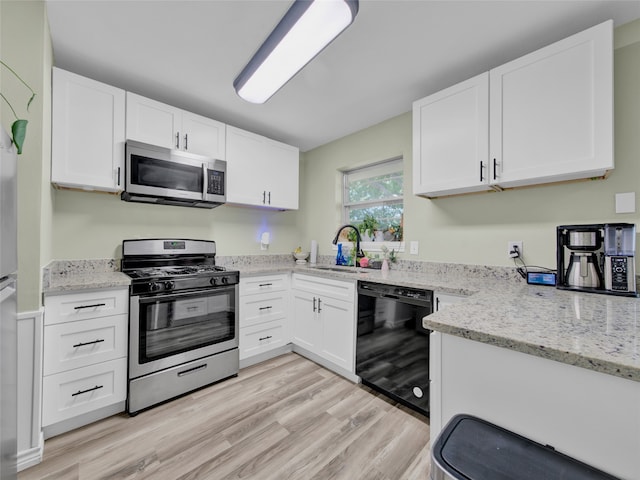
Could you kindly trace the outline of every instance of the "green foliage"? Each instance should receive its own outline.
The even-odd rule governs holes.
[[[17,154],[21,154],[26,134],[26,129],[28,121],[24,119],[19,119],[15,110],[4,94],[0,92],[0,96],[7,104],[16,118],[11,127],[13,144],[16,144]],[[27,102],[26,106],[27,112],[31,104],[35,98],[36,94],[26,82],[10,67],[0,59],[0,64],[6,68],[25,86],[30,90],[31,96]]]

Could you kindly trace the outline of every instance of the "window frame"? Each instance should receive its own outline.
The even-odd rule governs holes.
[[[389,200],[371,200],[347,203],[345,200],[348,198],[348,175],[351,173],[389,163],[398,162],[400,165],[404,183],[404,155],[394,157],[353,168],[347,168],[340,171],[342,178],[341,218],[343,225],[349,223],[348,216],[349,209],[355,207],[377,206],[402,204],[404,214],[404,190],[402,197]],[[405,248],[404,233],[403,231],[403,241],[361,242],[361,249],[371,252],[377,253],[382,252],[382,247],[385,246],[390,250],[394,250],[397,252],[404,252]],[[344,244],[349,245],[353,248],[353,242],[340,242]],[[337,245],[333,245],[333,250],[337,250]]]

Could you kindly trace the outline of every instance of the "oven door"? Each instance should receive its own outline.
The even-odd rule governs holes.
[[[177,294],[163,294],[143,296],[132,296],[130,300],[129,378],[135,378],[183,363],[238,347],[238,287],[237,285]]]

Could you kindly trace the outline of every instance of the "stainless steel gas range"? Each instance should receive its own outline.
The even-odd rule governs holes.
[[[123,240],[122,271],[132,278],[130,298],[128,412],[133,415],[144,409],[204,386],[237,374],[239,368],[238,333],[238,294],[239,272],[226,270],[215,265],[216,246],[214,241],[176,239]]]

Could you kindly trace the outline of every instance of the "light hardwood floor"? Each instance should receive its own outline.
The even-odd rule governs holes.
[[[135,417],[117,415],[45,441],[44,462],[19,473],[18,480],[95,480],[99,479],[220,480],[233,479],[278,480],[292,479],[317,480],[341,479],[350,480],[428,480],[430,468],[428,420],[360,385],[356,385],[296,354],[291,353],[242,370],[238,376],[141,413]]]

